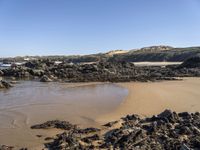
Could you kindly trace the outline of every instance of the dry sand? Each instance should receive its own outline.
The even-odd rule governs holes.
[[[133,62],[135,66],[162,66],[175,65],[179,65],[183,63],[181,62]]]
[[[181,81],[169,81],[142,83],[137,82],[123,83],[119,83],[117,84],[121,86],[128,89],[129,90],[129,94],[117,109],[111,113],[108,114],[97,118],[97,121],[102,122],[119,119],[119,118],[128,114],[134,114],[132,113],[138,114],[144,116],[150,116],[159,113],[165,109],[171,109],[178,112],[187,111],[191,112],[200,111],[200,78],[185,78]]]

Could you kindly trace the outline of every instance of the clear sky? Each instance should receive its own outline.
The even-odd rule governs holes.
[[[63,54],[67,55],[76,54],[85,54],[101,52],[117,49],[129,49],[155,45],[169,45],[177,47],[192,46],[200,46],[200,0],[0,0],[0,57],[5,56],[28,55],[46,55]]]

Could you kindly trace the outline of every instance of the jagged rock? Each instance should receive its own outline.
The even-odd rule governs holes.
[[[85,129],[80,129],[78,132],[78,133],[83,134],[87,134],[97,132],[101,130],[97,128],[87,128]]]
[[[69,130],[76,128],[76,125],[73,125],[66,121],[52,120],[54,121],[48,121],[44,123],[31,126],[31,129],[43,129],[56,128],[60,129]]]
[[[106,124],[102,126],[111,127],[115,124],[119,122],[117,121],[113,121],[113,122],[106,123]]]
[[[114,82],[137,81],[145,82],[149,81],[164,80],[177,80],[173,77],[179,77],[200,76],[200,67],[183,67],[177,65],[175,66],[161,67],[163,66],[145,66],[139,67],[130,62],[120,61],[113,61],[101,60],[97,62],[90,64],[79,64],[63,63],[55,65],[55,63],[48,59],[42,59],[42,60],[26,62],[25,66],[17,66],[14,68],[6,69],[2,70],[4,76],[14,77],[18,78],[37,77],[41,77],[42,81],[47,82],[51,81],[51,79],[64,81],[71,82],[93,82],[98,81],[102,82],[107,81]]]
[[[41,77],[40,82],[52,82],[52,80],[48,77],[45,75]]]
[[[90,143],[94,141],[100,140],[100,136],[96,134],[95,135],[83,138],[84,139],[81,139],[83,142]]]
[[[178,113],[179,118],[180,117],[187,118],[191,118],[191,115],[187,112],[180,112],[182,113]]]
[[[80,143],[79,142],[79,138],[72,132],[65,132],[63,133],[58,135],[56,139],[52,142],[45,144],[46,147],[50,149],[62,150],[65,149],[74,149],[72,150],[78,149],[82,149],[82,147]]]
[[[161,118],[168,118],[172,116],[173,114],[171,110],[166,109],[166,110],[159,114],[158,117]]]
[[[65,127],[66,122],[63,127],[63,122],[53,121],[47,122],[41,125],[37,125],[32,128],[46,128],[53,127],[65,129],[66,130],[63,134],[58,134],[56,138],[52,139],[51,138],[52,142],[46,143],[45,146],[49,149],[56,149],[60,150],[67,149],[137,149],[135,150],[144,149],[180,149],[184,150],[191,149],[199,149],[200,145],[200,113],[196,112],[197,113],[192,114],[185,112],[177,114],[177,113],[170,110],[165,110],[165,111],[156,116],[141,119],[138,115],[129,115],[121,119],[123,122],[120,127],[112,129],[107,128],[107,131],[104,131],[105,127],[101,130],[94,128],[79,129],[70,124]],[[62,125],[60,128],[60,124]]]

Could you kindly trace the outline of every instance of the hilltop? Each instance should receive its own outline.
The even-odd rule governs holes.
[[[170,46],[166,46],[160,45],[162,46],[154,46],[146,47],[138,49],[126,50],[113,50],[105,53],[101,53],[84,55],[79,55],[63,56],[65,55],[59,56],[60,55],[54,56],[28,56],[22,57],[8,58],[4,59],[4,61],[8,60],[8,62],[11,61],[22,61],[28,58],[31,59],[48,59],[58,61],[62,61],[76,63],[80,63],[97,62],[103,60],[111,62],[115,61],[116,62],[122,61],[129,62],[142,62],[146,61],[155,62],[160,62],[164,61],[171,62],[182,62],[189,58],[193,57],[199,54],[200,54],[200,47],[195,47],[175,48]]]

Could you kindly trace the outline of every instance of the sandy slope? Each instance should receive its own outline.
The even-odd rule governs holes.
[[[128,95],[122,104],[113,112],[107,115],[106,115],[96,119],[98,120],[96,121],[103,122],[111,120],[115,120],[127,114],[133,114],[133,113],[142,115],[146,116],[150,116],[154,114],[158,114],[159,113],[165,109],[171,109],[175,111],[181,112],[182,111],[187,111],[191,112],[200,111],[200,78],[186,78],[182,81],[167,81],[151,83],[140,83],[136,82],[126,83],[120,83],[118,84],[130,90]]]

